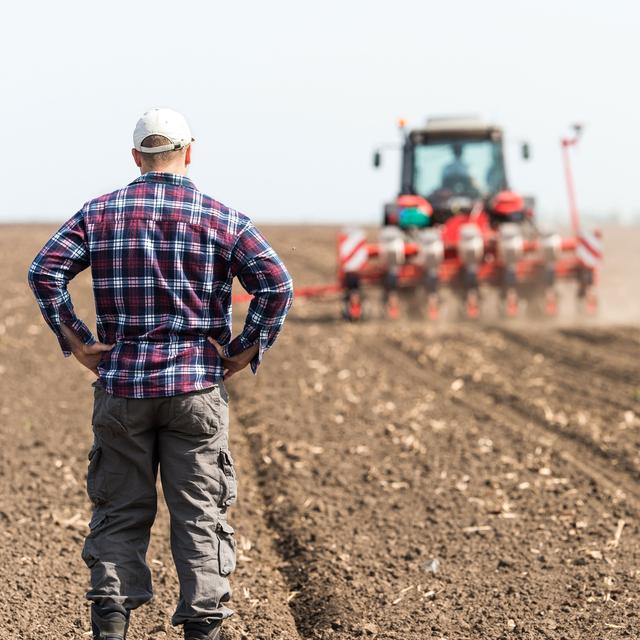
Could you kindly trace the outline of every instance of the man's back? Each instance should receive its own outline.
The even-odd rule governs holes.
[[[274,306],[282,308],[282,321],[291,300],[291,282],[288,273],[266,241],[246,217],[199,192],[188,178],[171,173],[147,172],[125,188],[90,201],[46,245],[31,265],[30,279],[42,305],[47,303],[47,283],[57,287],[61,266],[69,278],[90,264],[96,305],[98,340],[116,345],[103,355],[99,366],[100,378],[108,392],[127,397],[168,396],[205,388],[224,377],[220,357],[207,336],[227,345],[231,335],[231,281],[236,275],[247,290],[257,295],[242,336],[238,336],[237,350],[259,340],[262,351],[272,343],[281,326],[273,314]],[[59,318],[63,323],[68,309],[63,308]]]

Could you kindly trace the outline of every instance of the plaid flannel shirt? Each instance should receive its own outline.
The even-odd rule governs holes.
[[[247,217],[199,192],[189,178],[169,173],[148,172],[119,191],[91,200],[56,232],[34,259],[29,270],[29,281],[45,319],[57,337],[65,357],[71,355],[70,345],[60,330],[61,322],[72,329],[82,342],[89,345],[96,341],[88,327],[76,316],[66,285],[81,270],[91,266],[97,319],[98,341],[116,346],[103,354],[98,369],[101,381],[110,394],[135,398],[169,396],[209,387],[223,377],[223,365],[214,347],[206,340],[209,335],[224,346],[225,357],[230,357],[258,343],[260,349],[250,365],[254,374],[265,352],[276,340],[293,299],[292,280],[280,259]],[[243,331],[231,340],[231,289],[234,276],[252,296]]]

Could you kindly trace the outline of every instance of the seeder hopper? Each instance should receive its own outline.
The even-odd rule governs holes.
[[[575,126],[575,135],[562,141],[571,212],[572,234],[564,238],[558,232],[541,229],[534,217],[533,199],[522,196],[508,186],[503,153],[503,135],[500,128],[469,118],[438,118],[429,120],[425,127],[406,132],[403,124],[402,165],[400,194],[394,202],[385,206],[383,222],[375,242],[370,242],[362,229],[346,230],[338,236],[338,284],[343,293],[343,316],[352,321],[363,317],[364,287],[381,286],[384,305],[389,317],[396,318],[400,314],[399,291],[409,288],[422,291],[426,316],[432,319],[439,317],[443,290],[448,289],[460,302],[460,311],[469,318],[478,318],[483,310],[483,292],[492,287],[500,293],[498,307],[506,315],[512,318],[533,305],[552,317],[558,310],[558,282],[575,281],[579,300],[587,313],[595,313],[597,306],[595,287],[601,252],[600,233],[581,229],[576,208],[568,150],[578,141],[580,128]],[[378,149],[374,156],[374,166],[381,166],[381,153]],[[522,157],[529,158],[529,146],[522,144]]]

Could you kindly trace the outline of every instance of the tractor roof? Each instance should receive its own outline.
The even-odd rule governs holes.
[[[475,116],[443,116],[439,117],[432,117],[428,119],[424,128],[419,128],[411,132],[431,138],[456,137],[461,136],[484,137],[500,137],[501,133],[500,127],[483,121],[479,118]]]

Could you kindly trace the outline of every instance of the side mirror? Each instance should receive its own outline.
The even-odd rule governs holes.
[[[374,153],[373,158],[373,166],[374,168],[378,168],[381,166],[382,158],[381,152],[377,149]]]
[[[525,142],[523,143],[522,144],[521,150],[522,158],[525,160],[529,160],[531,155],[531,152],[529,143]]]

